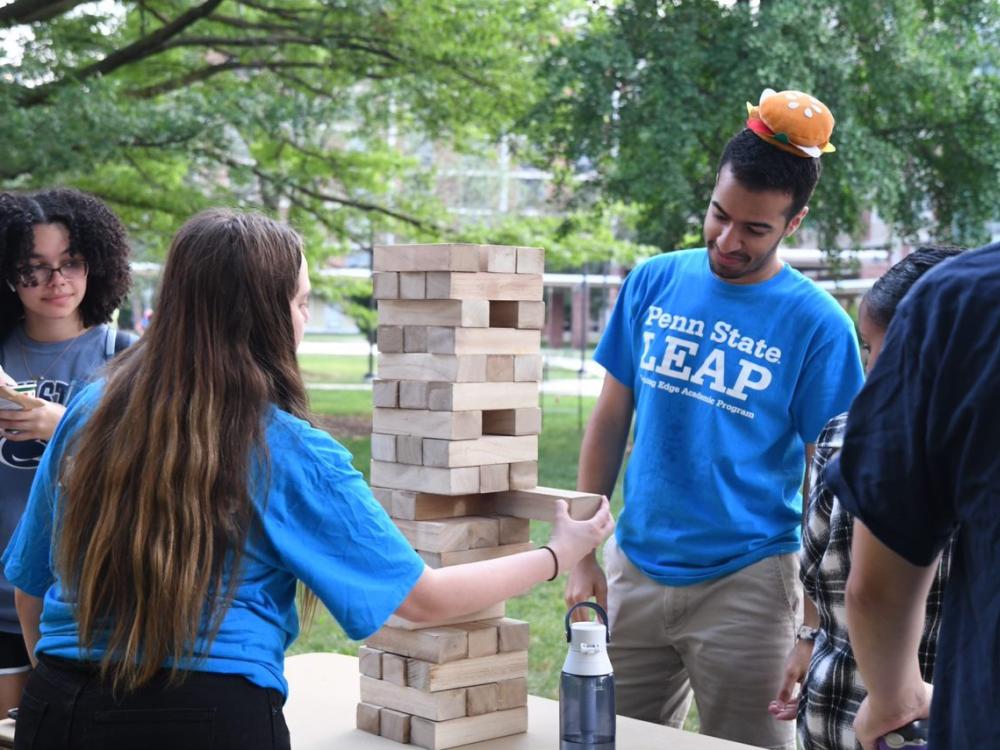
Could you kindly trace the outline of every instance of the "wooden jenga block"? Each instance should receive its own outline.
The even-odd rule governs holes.
[[[425,291],[426,273],[417,271],[399,273],[399,295],[401,299],[424,299],[426,296]]]
[[[486,380],[490,382],[514,382],[514,359],[513,355],[487,355],[487,367]]]
[[[368,647],[434,663],[442,663],[466,658],[468,653],[468,635],[466,631],[456,628],[448,627],[415,629],[401,629],[389,626],[385,626],[365,640]]]
[[[397,245],[375,246],[373,254],[373,268],[377,271],[465,271],[474,272],[480,270],[480,253],[479,246],[470,244],[415,244],[411,245]]]
[[[522,543],[530,541],[530,523],[529,519],[519,518],[503,515],[496,515],[499,526],[499,541],[501,545]]]
[[[543,294],[542,274],[461,273],[443,272],[428,272],[426,279],[426,294],[428,300],[450,300],[541,301]]]
[[[418,552],[422,559],[432,568],[438,568],[496,558],[528,551],[535,549],[534,545],[530,543],[522,543],[520,544],[500,545],[496,547],[480,548],[461,551],[453,551],[437,553],[423,552]]]
[[[419,325],[477,327],[486,328],[489,324],[489,301],[485,299],[451,300],[408,300],[388,299],[378,301],[378,322],[383,325]]]
[[[516,247],[508,246],[479,246],[479,271],[495,273],[516,273]]]
[[[529,648],[530,638],[530,628],[529,623],[511,618],[502,618],[493,622],[498,628],[498,651],[503,652],[514,652],[525,651]]]
[[[469,614],[458,616],[444,617],[428,622],[416,622],[394,615],[389,616],[386,624],[392,628],[407,630],[417,630],[427,628],[438,628],[463,622],[501,618],[505,616],[505,602],[498,603]]]
[[[403,409],[427,409],[428,403],[428,395],[430,383],[426,381],[399,381],[399,406]]]
[[[480,516],[489,515],[494,512],[494,502],[481,494],[454,496],[446,496],[400,490],[395,490],[392,494],[390,515],[397,519],[418,520],[428,520],[466,516]],[[400,448],[397,442],[397,453]]]
[[[466,692],[464,688],[431,693],[413,688],[400,686],[381,680],[375,680],[366,676],[361,676],[360,691],[361,701],[367,703],[399,711],[437,721],[441,721],[464,716],[466,709]]]
[[[488,683],[483,685],[471,686],[467,688],[467,697],[466,714],[469,716],[476,716],[497,711],[499,706],[499,683]]]
[[[499,410],[537,407],[539,400],[539,389],[537,383],[488,382],[462,383],[435,382],[429,384],[427,392],[427,408],[431,410],[450,411],[460,411],[484,409]]]
[[[373,290],[373,295],[376,300],[387,299],[394,299],[399,297],[399,278],[398,273],[392,272],[376,272],[372,274]]]
[[[396,435],[387,434],[373,433],[371,437],[371,455],[373,459],[390,462],[394,462],[397,460],[396,443]]]
[[[514,378],[516,382],[540,382],[543,378],[543,372],[544,362],[542,356],[537,354],[527,354],[515,356],[514,369]]]
[[[379,735],[381,726],[380,721],[381,709],[379,706],[362,702],[358,702],[356,712],[356,725],[358,729],[372,734]]]
[[[539,407],[526,407],[514,409],[491,410],[483,412],[482,425],[483,433],[493,435],[538,435],[541,431],[542,413]]]
[[[509,464],[493,464],[480,466],[480,492],[487,493],[504,491],[509,489]]]
[[[523,490],[511,490],[507,492],[495,493],[490,496],[496,503],[497,513],[517,517],[550,522],[554,520],[555,502],[560,499],[567,501],[569,515],[576,520],[590,519],[600,506],[601,496],[595,494],[542,487],[534,487]]]
[[[379,352],[392,353],[398,353],[403,352],[403,336],[404,328],[401,326],[379,326],[377,330],[377,346]]]
[[[433,692],[458,688],[506,679],[527,676],[528,660],[527,651],[519,651],[467,659],[440,664],[414,659],[407,659],[407,684],[412,687]]]
[[[466,382],[484,382],[486,378],[486,355],[464,355],[460,356],[443,354],[415,353],[389,353],[378,355],[378,373],[380,377],[388,379],[407,380]],[[517,364],[515,359],[515,378]]]
[[[375,408],[372,415],[373,431],[388,434],[402,434],[453,440],[463,440],[481,437],[482,413],[477,411],[461,411],[449,412],[408,409]]]
[[[491,656],[498,653],[498,634],[496,621],[483,621],[457,624],[455,627],[468,631],[468,657],[473,658]]]
[[[527,705],[528,692],[526,678],[515,678],[498,682],[498,710],[506,710]]]
[[[375,679],[382,679],[382,651],[368,647],[362,645],[359,649],[358,657],[360,673]]]
[[[403,347],[402,351],[406,353],[426,353],[428,350],[428,326],[403,326]]]
[[[475,716],[443,721],[431,721],[415,716],[411,721],[410,743],[431,750],[442,750],[494,738],[527,732],[527,707],[521,707],[504,711],[498,711]]]
[[[404,687],[407,686],[407,676],[406,657],[391,653],[385,652],[382,656],[382,680]]]
[[[392,496],[393,490],[387,488],[371,487],[371,489],[373,496],[380,505],[387,513],[391,513],[392,507]]]
[[[540,330],[522,330],[511,328],[470,328],[433,326],[428,328],[427,343],[427,351],[436,354],[445,354],[468,355],[476,354],[495,355],[499,354],[522,355],[538,354],[540,347]]]
[[[518,274],[540,274],[544,273],[544,252],[542,248],[518,247],[516,255],[517,255],[516,264]]]
[[[538,464],[537,460],[529,460],[527,461],[515,462],[510,464],[509,485],[511,491],[522,489],[531,489],[537,486],[538,476]]]
[[[403,744],[409,744],[411,716],[407,713],[386,708],[381,710],[380,725],[380,734],[387,739]]]
[[[545,313],[545,303],[540,301],[492,301],[490,307],[490,328],[498,327],[539,330],[544,327]]]
[[[373,406],[380,407],[394,408],[398,406],[398,396],[399,382],[394,380],[387,380],[377,379],[372,381],[373,391]]]
[[[478,467],[484,465],[501,463],[532,462],[537,461],[538,451],[538,438],[532,434],[523,436],[488,436],[467,440],[445,440],[433,438],[425,438],[423,445],[424,466],[445,468],[464,467]],[[511,482],[510,487],[516,486]]]
[[[423,461],[422,446],[423,438],[419,436],[395,435],[396,445],[396,459],[399,463],[415,465],[422,465]]]
[[[499,522],[497,518],[470,516],[423,521],[413,521],[402,519],[393,519],[396,525],[415,549],[431,552],[439,552],[497,546],[499,539]]]
[[[403,489],[445,495],[460,495],[479,492],[479,466],[449,468],[425,466],[416,466],[372,460],[371,464],[370,479],[372,484],[393,489]]]

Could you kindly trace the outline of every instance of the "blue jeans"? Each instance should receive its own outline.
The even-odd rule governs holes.
[[[160,671],[151,682],[129,695],[114,695],[94,664],[43,656],[28,682],[19,707],[14,746],[16,750],[232,750],[290,750],[289,732],[282,713],[283,696],[275,690],[262,688],[238,676],[189,670],[180,685],[167,685],[168,671]]]

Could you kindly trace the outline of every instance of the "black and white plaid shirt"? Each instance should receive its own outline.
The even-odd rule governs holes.
[[[805,750],[856,750],[857,746],[853,729],[855,714],[866,693],[856,666],[848,637],[845,609],[845,588],[850,568],[853,518],[845,511],[823,480],[823,469],[842,447],[847,418],[846,413],[830,419],[818,438],[811,468],[809,508],[803,541],[801,576],[805,592],[816,605],[820,619],[820,632],[815,643],[808,672],[803,683],[798,716],[798,732]],[[921,669],[924,680],[931,681],[944,589],[951,558],[950,543],[944,553],[927,600],[925,628],[919,651]]]

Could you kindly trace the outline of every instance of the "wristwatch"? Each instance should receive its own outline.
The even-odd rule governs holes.
[[[805,640],[806,641],[814,642],[818,636],[820,629],[805,624],[801,624],[798,629],[795,636],[795,641]]]

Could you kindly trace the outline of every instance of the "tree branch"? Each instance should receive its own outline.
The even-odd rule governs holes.
[[[17,0],[0,8],[0,26],[8,27],[20,24],[28,24],[42,21],[46,21],[64,14],[78,5],[82,4],[88,0]]]
[[[219,74],[231,71],[242,70],[315,69],[325,69],[330,66],[322,63],[282,61],[246,61],[233,60],[196,69],[185,74],[141,89],[133,89],[127,93],[138,98],[151,98],[195,83],[204,81]]]

